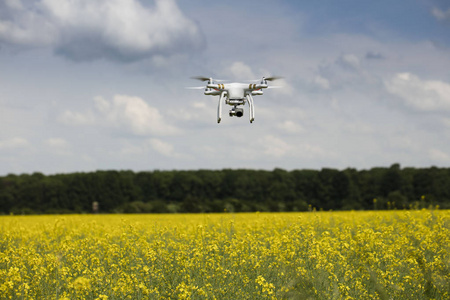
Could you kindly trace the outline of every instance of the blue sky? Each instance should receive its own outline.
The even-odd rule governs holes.
[[[112,169],[122,170],[251,168],[255,169],[352,168],[362,169],[399,163],[404,167],[450,166],[450,4],[446,1],[328,1],[314,2],[292,1],[238,1],[218,2],[205,1],[73,0],[5,0],[0,3],[0,159],[0,174],[42,172],[47,174]],[[246,106],[243,119],[229,118],[225,110],[222,124],[216,124],[217,97],[204,96],[201,91],[188,90],[184,87],[200,84],[189,78],[197,75],[218,77],[234,81],[283,74],[282,89],[267,90],[263,96],[255,97],[256,121],[249,125]]]
[[[420,0],[402,1],[391,1],[386,0],[382,1],[322,1],[320,7],[311,2],[309,3],[310,7],[298,7],[298,9],[302,9],[309,15],[313,16],[307,30],[309,34],[320,34],[338,32],[358,33],[382,39],[396,37],[396,38],[419,41],[424,39],[437,40],[447,45],[450,40],[448,24],[443,24],[436,19],[430,12],[434,9],[449,8],[444,5],[434,4],[433,2]]]

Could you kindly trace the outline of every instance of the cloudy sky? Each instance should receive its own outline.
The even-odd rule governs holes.
[[[261,0],[257,1],[93,0],[0,0],[0,175],[39,172],[47,174],[107,170],[149,170],[247,168],[256,169],[353,168],[362,169],[399,163],[404,167],[450,167],[450,3],[444,0],[374,1],[303,1]],[[225,109],[221,125],[216,123],[217,97],[205,96],[201,90],[189,90],[184,87],[202,84],[189,78],[200,75],[236,81],[281,74],[285,78],[276,83],[285,88],[266,90],[264,95],[255,97],[255,123],[249,124],[247,106],[243,118],[229,118]]]

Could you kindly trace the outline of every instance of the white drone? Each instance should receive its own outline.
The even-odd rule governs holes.
[[[224,102],[232,107],[229,112],[230,117],[236,116],[237,117],[242,117],[244,113],[244,109],[237,106],[244,105],[248,101],[249,107],[249,117],[250,123],[253,123],[255,117],[253,97],[251,96],[263,95],[263,89],[268,88],[274,88],[274,86],[269,87],[267,82],[282,78],[280,77],[263,77],[259,83],[228,83],[224,84],[215,82],[212,78],[197,76],[199,77],[191,77],[201,81],[208,81],[206,87],[193,87],[192,89],[204,89],[204,95],[220,96],[218,104],[217,117],[217,122],[220,123],[222,114],[222,103]],[[220,79],[215,81],[221,81]]]

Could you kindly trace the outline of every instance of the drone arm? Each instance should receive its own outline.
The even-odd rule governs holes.
[[[249,115],[250,123],[253,123],[255,117],[254,112],[254,107],[253,98],[251,94],[247,94],[247,100],[249,104]]]
[[[249,88],[247,88],[251,91],[258,91],[262,89],[268,88],[268,87],[267,83],[260,83],[256,84],[249,84]]]
[[[217,90],[223,90],[225,89],[225,85],[223,84],[209,83],[205,86],[208,88],[211,88]]]
[[[217,122],[220,123],[222,114],[222,104],[225,97],[226,93],[227,92],[223,91],[220,96],[218,104],[217,117]]]

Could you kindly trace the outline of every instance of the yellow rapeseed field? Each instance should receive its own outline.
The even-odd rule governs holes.
[[[78,215],[56,216],[0,216],[0,299],[318,299],[450,299],[450,211],[415,211],[273,213],[164,215]]]

